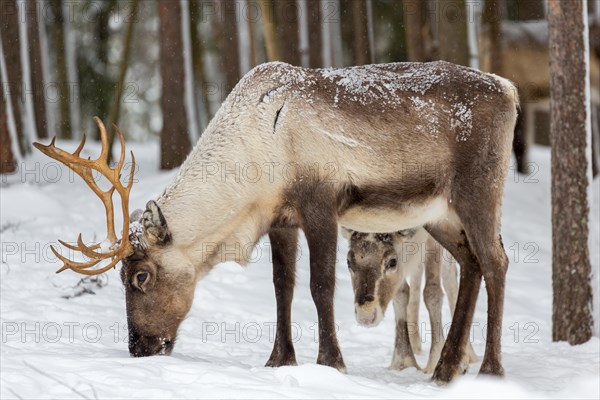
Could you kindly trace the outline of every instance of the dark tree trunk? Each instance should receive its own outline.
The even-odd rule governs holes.
[[[53,22],[53,34],[54,52],[56,56],[56,69],[57,73],[56,80],[58,107],[57,123],[56,130],[59,137],[68,139],[72,138],[72,129],[70,121],[70,89],[68,80],[67,59],[65,41],[64,19],[61,0],[50,0],[50,8],[54,17]]]
[[[592,295],[590,280],[591,267],[588,243],[590,210],[587,197],[589,164],[585,154],[590,137],[586,124],[587,120],[585,76],[586,75],[584,45],[587,35],[584,31],[582,0],[575,1],[549,0],[549,27],[551,75],[551,113],[552,176],[553,296],[553,341],[568,341],[571,345],[585,343],[591,338],[593,322],[591,311]]]
[[[8,119],[7,106],[5,99],[4,84],[0,91],[0,173],[13,173],[16,169],[16,165],[15,158],[12,151],[12,145],[9,131],[8,130]],[[0,81],[4,81],[6,77],[2,76]]]
[[[44,93],[44,84],[42,62],[42,51],[41,53],[39,26],[37,6],[38,2],[26,2],[25,5],[27,9],[26,17],[28,32],[28,47],[30,62],[32,90],[33,94],[34,120],[35,118],[36,129],[38,137],[43,138],[47,137],[47,131],[46,108]]]
[[[517,5],[516,9],[517,15],[517,19],[522,21],[529,20],[536,20],[545,18],[543,0],[517,0]],[[570,1],[578,1],[576,0],[567,0]]]
[[[29,143],[27,143],[23,124],[24,100],[22,83],[23,81],[20,50],[19,19],[16,0],[2,0],[2,6],[0,22],[0,30],[7,73],[6,81],[1,82],[11,103],[16,127],[19,140],[19,148],[23,154],[27,153],[29,148]]]
[[[109,113],[111,101],[114,92],[115,84],[108,72],[109,66],[108,55],[110,35],[109,22],[110,24],[110,17],[115,4],[111,1],[104,1],[101,5],[101,7],[95,20],[96,47],[97,57],[100,64],[98,69],[100,73],[96,72],[92,67],[91,72],[91,76],[93,76],[93,83],[87,83],[81,88],[91,85],[90,90],[87,94],[93,101],[94,108],[93,113],[103,119],[110,118]],[[99,129],[94,125],[92,129],[95,138],[99,139]]]
[[[587,0],[588,2],[588,14],[597,15],[596,13],[600,7],[600,2],[597,0]]]
[[[298,7],[295,0],[278,0],[274,2],[274,6],[276,25],[276,29],[278,41],[278,47],[283,61],[297,66],[300,65],[299,30],[299,22]]]
[[[339,7],[340,5],[340,21],[343,51],[344,57],[343,56],[344,65],[354,65],[356,57],[355,57],[354,34],[354,21],[352,0],[340,0]],[[327,24],[323,27],[327,30]]]
[[[502,75],[502,56],[501,23],[501,17],[500,0],[486,0],[482,17],[484,29],[486,33],[486,40],[488,40],[490,63],[490,72],[497,74]]]
[[[436,15],[438,27],[439,58],[446,61],[467,66],[469,65],[469,54],[467,30],[467,20],[465,0],[438,0],[436,3]]]
[[[371,62],[371,50],[369,44],[368,24],[367,5],[365,0],[353,0],[351,3],[353,23],[354,41],[354,47],[355,65],[363,65]]]
[[[414,62],[423,62],[427,60],[426,52],[426,48],[423,35],[424,24],[423,23],[424,17],[423,2],[420,0],[403,0],[403,16],[405,28],[407,50],[408,54],[408,60]]]
[[[211,118],[212,118],[208,101],[206,94],[206,82],[204,65],[203,60],[204,45],[201,39],[199,30],[198,29],[199,23],[201,22],[199,4],[198,0],[190,0],[189,3],[190,27],[190,32],[194,81],[195,86],[200,89],[195,89],[195,96],[197,99],[197,104],[203,110],[199,114],[204,116],[206,120],[204,121],[199,121],[199,126],[203,128],[207,126]]]
[[[219,3],[222,11],[218,14],[222,17],[219,19],[221,39],[220,41],[221,53],[221,69],[225,74],[225,84],[223,87],[223,99],[228,95],[237,83],[240,78],[240,62],[238,42],[238,26],[236,14],[236,7],[235,0],[223,0]]]
[[[309,54],[309,66],[312,68],[319,68],[323,66],[322,55],[322,31],[321,8],[320,0],[318,1],[313,1],[309,0],[307,3],[307,18],[308,22],[307,26],[308,32]]]
[[[163,125],[161,133],[161,169],[171,169],[181,165],[191,149],[184,102],[184,68],[182,34],[180,25],[181,17],[181,3],[177,1],[159,0],[158,4],[160,47],[160,69],[162,80],[162,87],[161,106],[163,117]]]

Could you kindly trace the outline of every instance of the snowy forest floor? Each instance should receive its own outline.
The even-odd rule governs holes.
[[[275,301],[267,237],[255,251],[255,262],[244,268],[232,263],[221,264],[197,286],[196,299],[188,317],[180,327],[177,345],[171,357],[132,358],[128,355],[124,294],[117,271],[107,272],[102,289],[91,283],[79,284],[81,276],[69,272],[53,274],[59,266],[48,247],[59,239],[74,241],[81,230],[84,240],[101,239],[105,232],[104,208],[79,178],[37,153],[31,156],[16,175],[2,176],[0,227],[2,246],[2,261],[0,273],[2,341],[0,355],[0,398],[449,398],[600,398],[600,342],[597,336],[584,345],[576,346],[551,341],[552,286],[551,270],[550,155],[548,148],[533,148],[534,175],[527,178],[511,173],[508,179],[504,205],[502,235],[510,259],[503,330],[503,363],[507,374],[504,380],[476,378],[481,360],[447,388],[432,384],[430,377],[414,369],[389,372],[394,336],[393,310],[389,308],[383,323],[372,329],[360,328],[354,320],[352,288],[346,265],[347,242],[340,236],[337,268],[336,315],[340,343],[348,369],[347,375],[315,364],[318,346],[316,339],[316,311],[309,291],[308,254],[306,243],[302,242],[293,312],[296,353],[299,367],[263,368],[271,352],[274,337]],[[131,197],[131,209],[140,208],[159,195],[176,173],[157,171],[158,145],[131,143],[140,167]],[[487,298],[482,285],[472,332],[472,341],[479,358],[483,357]],[[599,181],[594,182],[592,261],[598,269]],[[425,365],[431,338],[424,334],[423,353],[416,358],[421,366]],[[429,321],[424,305],[420,313],[421,324]],[[91,143],[89,155],[96,157],[99,147]],[[450,323],[448,306],[444,306],[444,323]],[[61,142],[61,146],[75,148],[76,144]]]

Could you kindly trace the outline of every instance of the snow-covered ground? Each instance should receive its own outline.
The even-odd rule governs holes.
[[[430,377],[412,369],[400,372],[386,370],[392,356],[394,325],[391,308],[380,326],[370,329],[359,327],[354,320],[351,285],[345,262],[346,242],[340,236],[336,300],[336,320],[339,326],[339,340],[349,372],[345,375],[315,363],[317,353],[315,308],[310,296],[307,249],[303,241],[293,311],[298,366],[275,369],[263,367],[271,352],[275,321],[275,299],[271,281],[270,253],[266,237],[255,253],[254,262],[244,269],[235,264],[222,264],[198,285],[194,306],[179,330],[178,342],[171,357],[129,358],[127,346],[124,294],[117,271],[107,272],[102,289],[89,284],[77,286],[82,276],[69,272],[53,274],[59,266],[48,247],[59,239],[74,241],[81,230],[84,240],[103,239],[105,223],[102,206],[80,179],[36,152],[16,175],[2,176],[0,222],[2,261],[0,272],[1,305],[0,398],[318,398],[600,398],[600,342],[597,336],[581,347],[551,341],[552,288],[551,284],[550,168],[549,149],[535,148],[532,156],[538,171],[529,179],[514,174],[509,177],[504,204],[503,237],[511,261],[508,276],[503,334],[503,361],[506,372],[505,380],[476,378],[480,363],[471,366],[469,372],[446,388],[431,383]],[[143,207],[147,200],[158,197],[175,173],[157,172],[158,147],[154,144],[131,144],[141,167],[131,197],[131,209]],[[472,335],[473,346],[481,359],[484,351],[486,297],[483,289],[479,297]],[[598,266],[599,181],[595,181],[593,262]],[[416,358],[423,367],[431,340],[425,335],[422,354]],[[83,288],[96,293],[66,298],[81,292]],[[448,307],[444,308],[444,322],[450,322]],[[420,321],[429,321],[422,306]],[[75,147],[73,142],[60,145]]]

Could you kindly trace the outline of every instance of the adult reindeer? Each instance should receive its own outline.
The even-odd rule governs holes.
[[[80,239],[75,247],[93,260],[80,265],[64,259],[65,268],[90,274],[89,264],[104,258],[123,259],[121,274],[126,296],[130,353],[136,357],[171,352],[179,325],[191,307],[196,283],[221,261],[232,260],[246,265],[248,251],[234,251],[255,243],[266,233],[272,242],[274,278],[277,303],[277,334],[268,366],[296,364],[290,325],[298,227],[304,230],[310,252],[311,292],[317,308],[319,327],[318,363],[345,370],[335,331],[333,307],[338,222],[351,229],[366,232],[390,232],[423,225],[462,265],[457,310],[434,379],[446,382],[459,374],[482,276],[486,281],[489,302],[487,344],[481,372],[501,375],[500,338],[507,259],[499,235],[501,199],[509,162],[517,102],[514,86],[502,78],[443,62],[425,63],[402,63],[318,70],[300,68],[281,63],[269,63],[256,67],[242,79],[218,111],[171,185],[157,201],[149,201],[137,229],[123,228],[126,234],[117,250],[101,253],[86,248]],[[107,168],[78,158],[80,149],[71,155],[53,146],[36,145],[41,151],[77,170]],[[269,173],[253,180],[213,173],[218,166],[225,172],[247,165],[264,166]],[[318,173],[326,161],[328,167],[335,166],[335,175]],[[113,181],[126,204],[127,194],[113,176]]]

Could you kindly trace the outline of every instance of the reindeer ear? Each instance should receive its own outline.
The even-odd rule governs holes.
[[[345,239],[350,240],[351,237],[354,232],[354,231],[351,230],[343,227],[341,227],[341,231],[342,235]]]
[[[144,235],[149,243],[153,244],[164,245],[168,244],[171,240],[171,236],[167,226],[167,223],[159,207],[155,201],[149,201],[146,206],[146,209],[143,214],[142,219],[142,223],[144,227]]]

